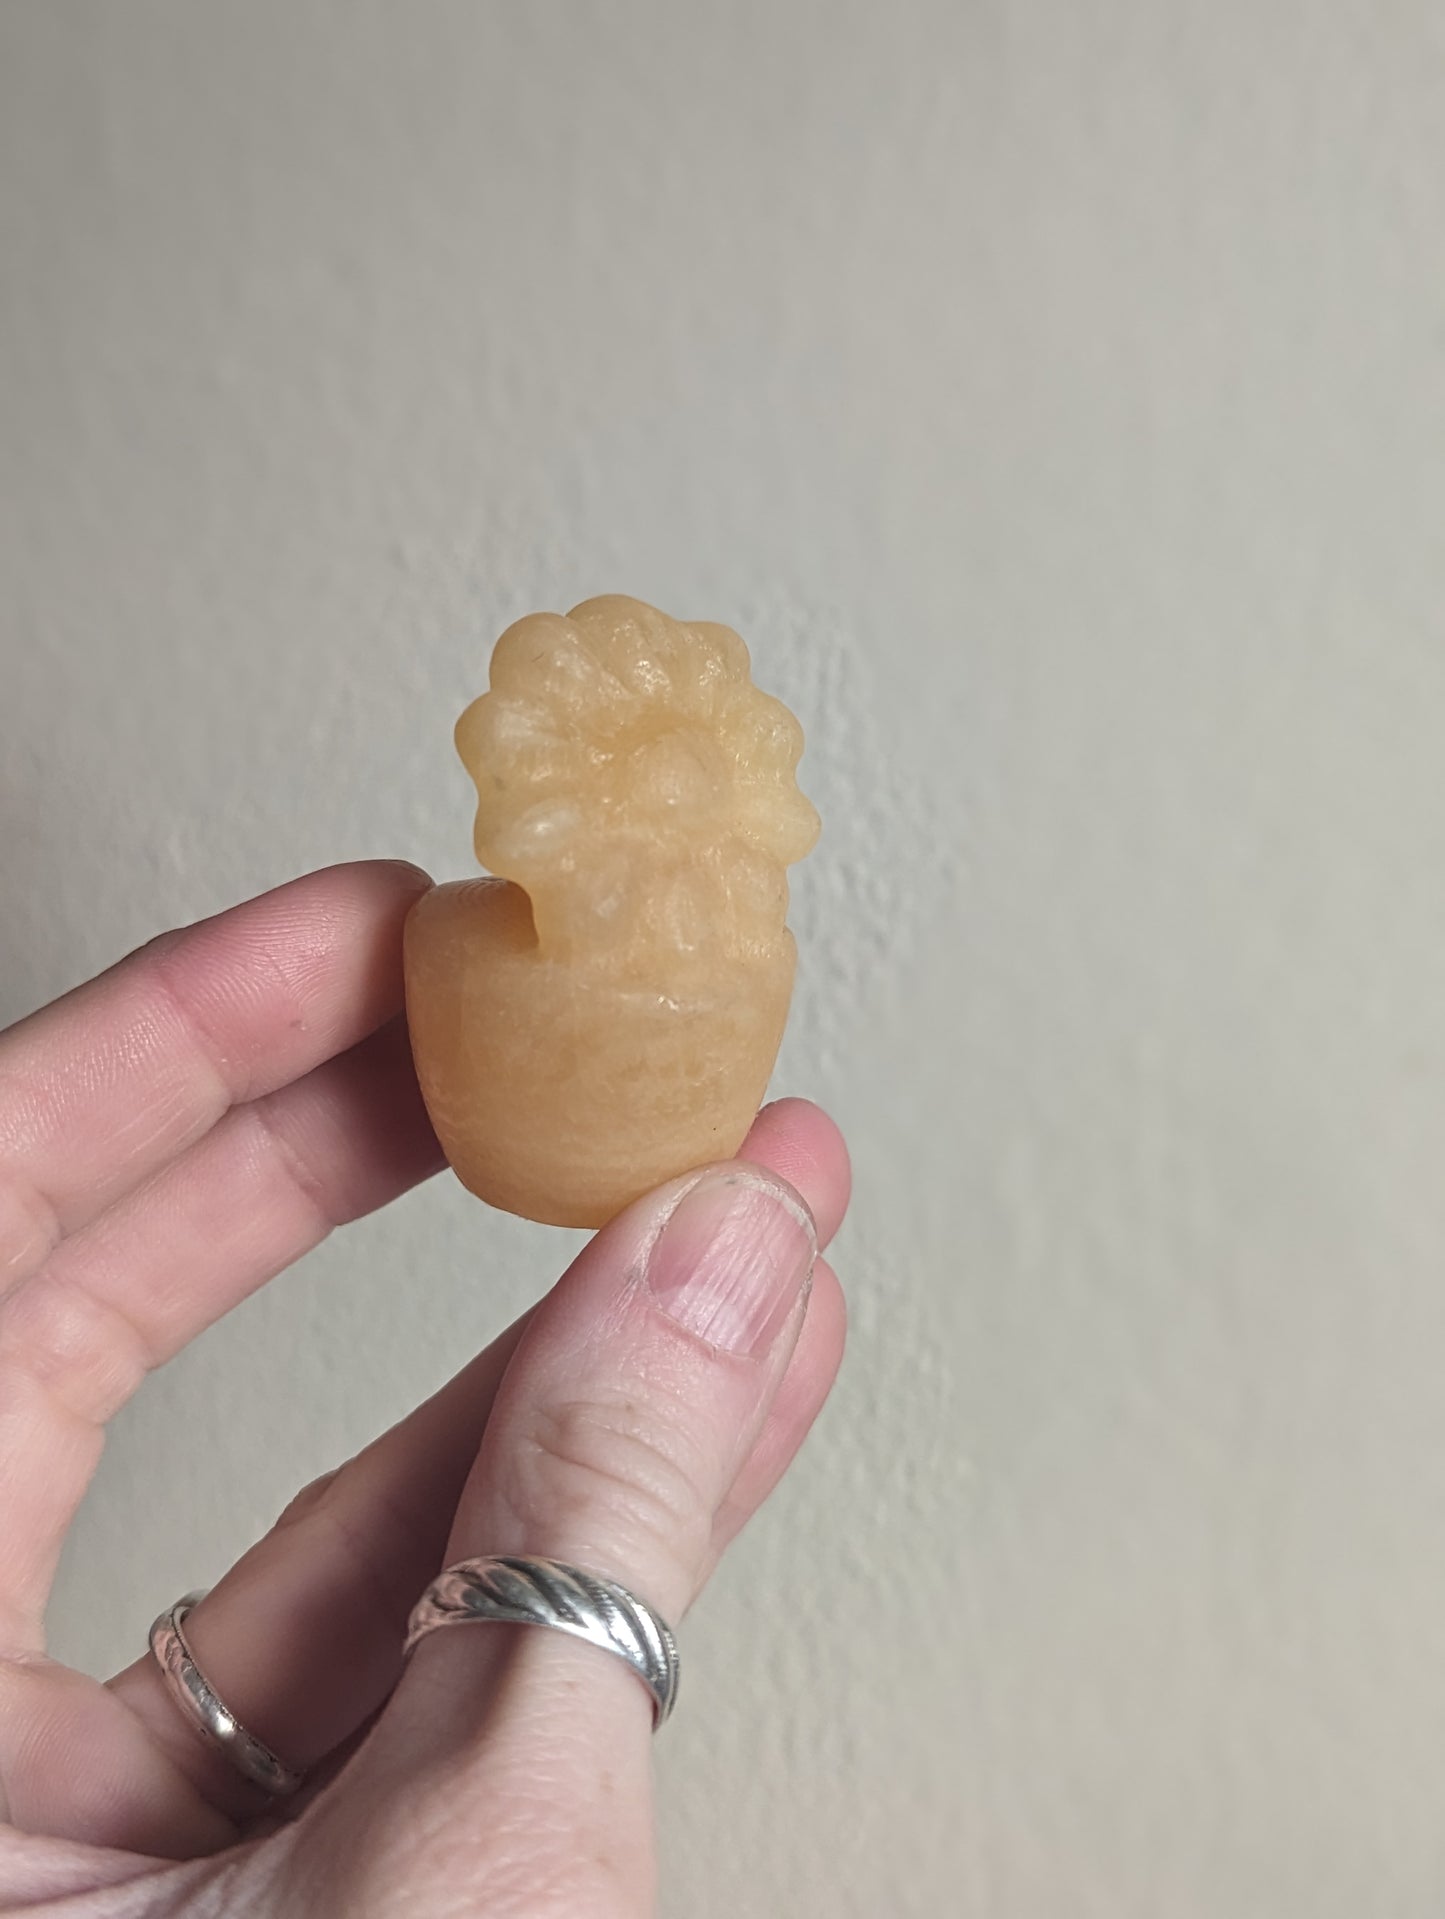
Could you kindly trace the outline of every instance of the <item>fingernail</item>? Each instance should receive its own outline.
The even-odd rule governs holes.
[[[665,1222],[647,1258],[647,1282],[660,1310],[714,1347],[737,1354],[760,1358],[770,1349],[809,1282],[816,1253],[815,1228],[804,1204],[786,1187],[751,1169],[733,1169],[706,1175],[686,1191]]]
[[[429,890],[434,884],[431,875],[423,868],[411,861],[403,858],[385,858],[377,862],[421,883]]]

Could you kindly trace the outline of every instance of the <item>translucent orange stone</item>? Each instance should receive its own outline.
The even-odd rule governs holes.
[[[417,1072],[432,1121],[451,1164],[468,1188],[495,1206],[544,1222],[596,1227],[657,1182],[738,1150],[762,1098],[781,1043],[797,955],[787,924],[787,870],[817,839],[818,817],[795,783],[802,731],[784,706],[752,686],[744,642],[722,625],[677,622],[638,601],[612,596],[585,602],[566,617],[537,613],[507,629],[493,651],[489,691],[466,710],[456,728],[457,748],[478,789],[475,852],[497,878],[442,885],[420,899],[405,927],[407,1007]]]

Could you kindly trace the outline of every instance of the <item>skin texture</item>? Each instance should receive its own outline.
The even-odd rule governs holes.
[[[677,622],[638,601],[614,596],[517,622],[496,643],[489,687],[457,724],[457,747],[478,789],[474,849],[499,881],[438,887],[416,907],[406,931],[407,1004],[417,1068],[428,1110],[449,1159],[467,1187],[496,1206],[553,1224],[598,1226],[663,1179],[738,1150],[764,1093],[782,1039],[797,959],[787,924],[787,870],[817,839],[818,818],[795,784],[803,734],[784,706],[752,686],[745,644],[725,626]]]
[[[0,1807],[0,1912],[94,1915],[496,1915],[641,1916],[652,1906],[651,1728],[647,1697],[621,1664],[553,1634],[487,1628],[434,1634],[402,1675],[398,1650],[407,1610],[445,1562],[481,1550],[545,1553],[606,1569],[678,1621],[732,1537],[778,1480],[823,1401],[840,1357],[844,1315],[835,1277],[811,1252],[835,1231],[848,1196],[847,1156],[832,1124],[805,1101],[783,1101],[758,1115],[740,1161],[646,1194],[593,1240],[549,1295],[408,1418],[298,1499],[191,1616],[195,1651],[228,1705],[313,1783],[285,1808],[268,1807],[181,1718],[145,1657],[104,1686],[46,1660],[42,1615],[57,1555],[112,1415],[153,1368],[343,1221],[384,1203],[441,1164],[400,1030],[402,921],[429,884],[414,868],[378,861],[317,873],[152,945],[0,1037]]]

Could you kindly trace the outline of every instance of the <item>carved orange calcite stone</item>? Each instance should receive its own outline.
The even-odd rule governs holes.
[[[517,622],[495,645],[488,692],[467,708],[456,728],[457,748],[477,788],[475,852],[496,877],[436,887],[413,908],[405,933],[407,1008],[416,1067],[430,1116],[453,1168],[471,1190],[497,1207],[548,1223],[596,1227],[657,1182],[738,1150],[762,1098],[781,1042],[795,971],[786,868],[814,845],[819,819],[794,781],[803,735],[788,709],[751,685],[747,648],[726,626],[677,622],[635,599],[607,597]]]

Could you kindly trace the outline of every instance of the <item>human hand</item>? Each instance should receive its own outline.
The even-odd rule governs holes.
[[[100,1454],[104,1425],[154,1367],[341,1223],[386,1203],[440,1164],[412,1074],[401,1010],[400,924],[426,881],[414,868],[382,862],[330,868],[158,942],[0,1037],[0,1817],[0,1912],[65,1915],[464,1915],[637,1919],[652,1904],[651,1700],[624,1663],[554,1632],[507,1627],[431,1633],[403,1671],[400,1647],[409,1609],[441,1566],[475,1553],[541,1554],[599,1570],[678,1621],[736,1532],[780,1478],[827,1393],[841,1354],[844,1313],[836,1278],[812,1252],[835,1231],[848,1195],[847,1155],[831,1122],[801,1100],[764,1109],[733,1168],[671,1183],[599,1232],[551,1293],[430,1400],[347,1464],[305,1490],[187,1621],[196,1660],[242,1724],[310,1778],[293,1800],[269,1802],[187,1723],[148,1656],[103,1685],[44,1657],[42,1616],[64,1536]]]

